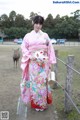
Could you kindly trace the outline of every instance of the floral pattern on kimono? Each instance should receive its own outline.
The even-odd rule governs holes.
[[[49,73],[49,67],[52,63],[56,63],[56,60],[54,50],[51,43],[50,42],[48,37],[47,34],[41,31],[36,35],[37,34],[33,31],[30,33],[26,35],[28,36],[25,36],[21,47],[22,49],[23,57],[22,55],[21,66],[23,72],[22,75],[22,79],[20,85],[21,89],[21,93],[22,99],[26,104],[29,102],[31,102],[31,107],[34,108],[41,108],[46,109],[47,105],[47,103],[50,104],[52,103],[52,99],[51,90],[49,85],[47,85],[47,81],[46,81],[48,77]],[[46,44],[46,38],[48,41],[48,47]]]

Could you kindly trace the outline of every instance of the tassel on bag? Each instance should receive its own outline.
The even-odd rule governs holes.
[[[19,115],[23,117],[27,118],[27,107],[23,102],[20,96],[18,100],[17,111],[17,115]]]

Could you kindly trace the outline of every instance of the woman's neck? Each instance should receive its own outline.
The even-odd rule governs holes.
[[[37,33],[41,30],[36,31],[38,30],[34,30],[36,34]]]

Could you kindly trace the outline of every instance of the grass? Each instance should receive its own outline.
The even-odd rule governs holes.
[[[13,54],[13,49],[20,47],[21,46],[13,45],[6,45],[2,44],[4,45],[0,45],[0,111],[9,111],[10,119],[11,120],[18,120],[16,119],[17,117],[16,118],[17,102],[20,95],[20,90],[19,85],[20,87],[21,74],[21,70],[19,66],[21,65],[18,65],[17,69],[15,68],[14,67],[12,56]]]
[[[64,92],[59,86],[56,90],[55,88],[53,94],[54,106],[58,113],[59,120],[80,120],[80,116],[77,112],[74,107],[72,107],[72,111],[67,114],[64,112]],[[58,58],[59,58],[65,62],[66,64],[68,55],[74,55],[74,68],[80,72],[80,47],[75,47],[77,46],[72,47],[68,46],[70,47],[66,46],[54,46],[55,49],[58,50]],[[72,97],[76,104],[79,109],[80,107],[80,75],[79,75],[74,72],[73,73],[73,80],[72,85],[73,93]],[[58,81],[61,85],[65,86],[66,73],[66,69],[65,65],[63,65],[59,60],[58,63]]]

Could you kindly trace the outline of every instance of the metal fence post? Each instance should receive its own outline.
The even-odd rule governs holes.
[[[73,55],[68,55],[68,59],[67,59],[68,61],[67,61],[67,76],[66,76],[66,81],[65,81],[65,89],[69,96],[72,97],[72,81],[73,81],[73,70],[71,68],[73,68],[73,65],[74,65],[74,56]],[[64,100],[65,112],[68,112],[71,111],[72,108],[71,102],[68,97],[67,94],[65,93],[65,101]],[[69,67],[69,66],[71,66]],[[70,68],[70,67],[72,67]]]

